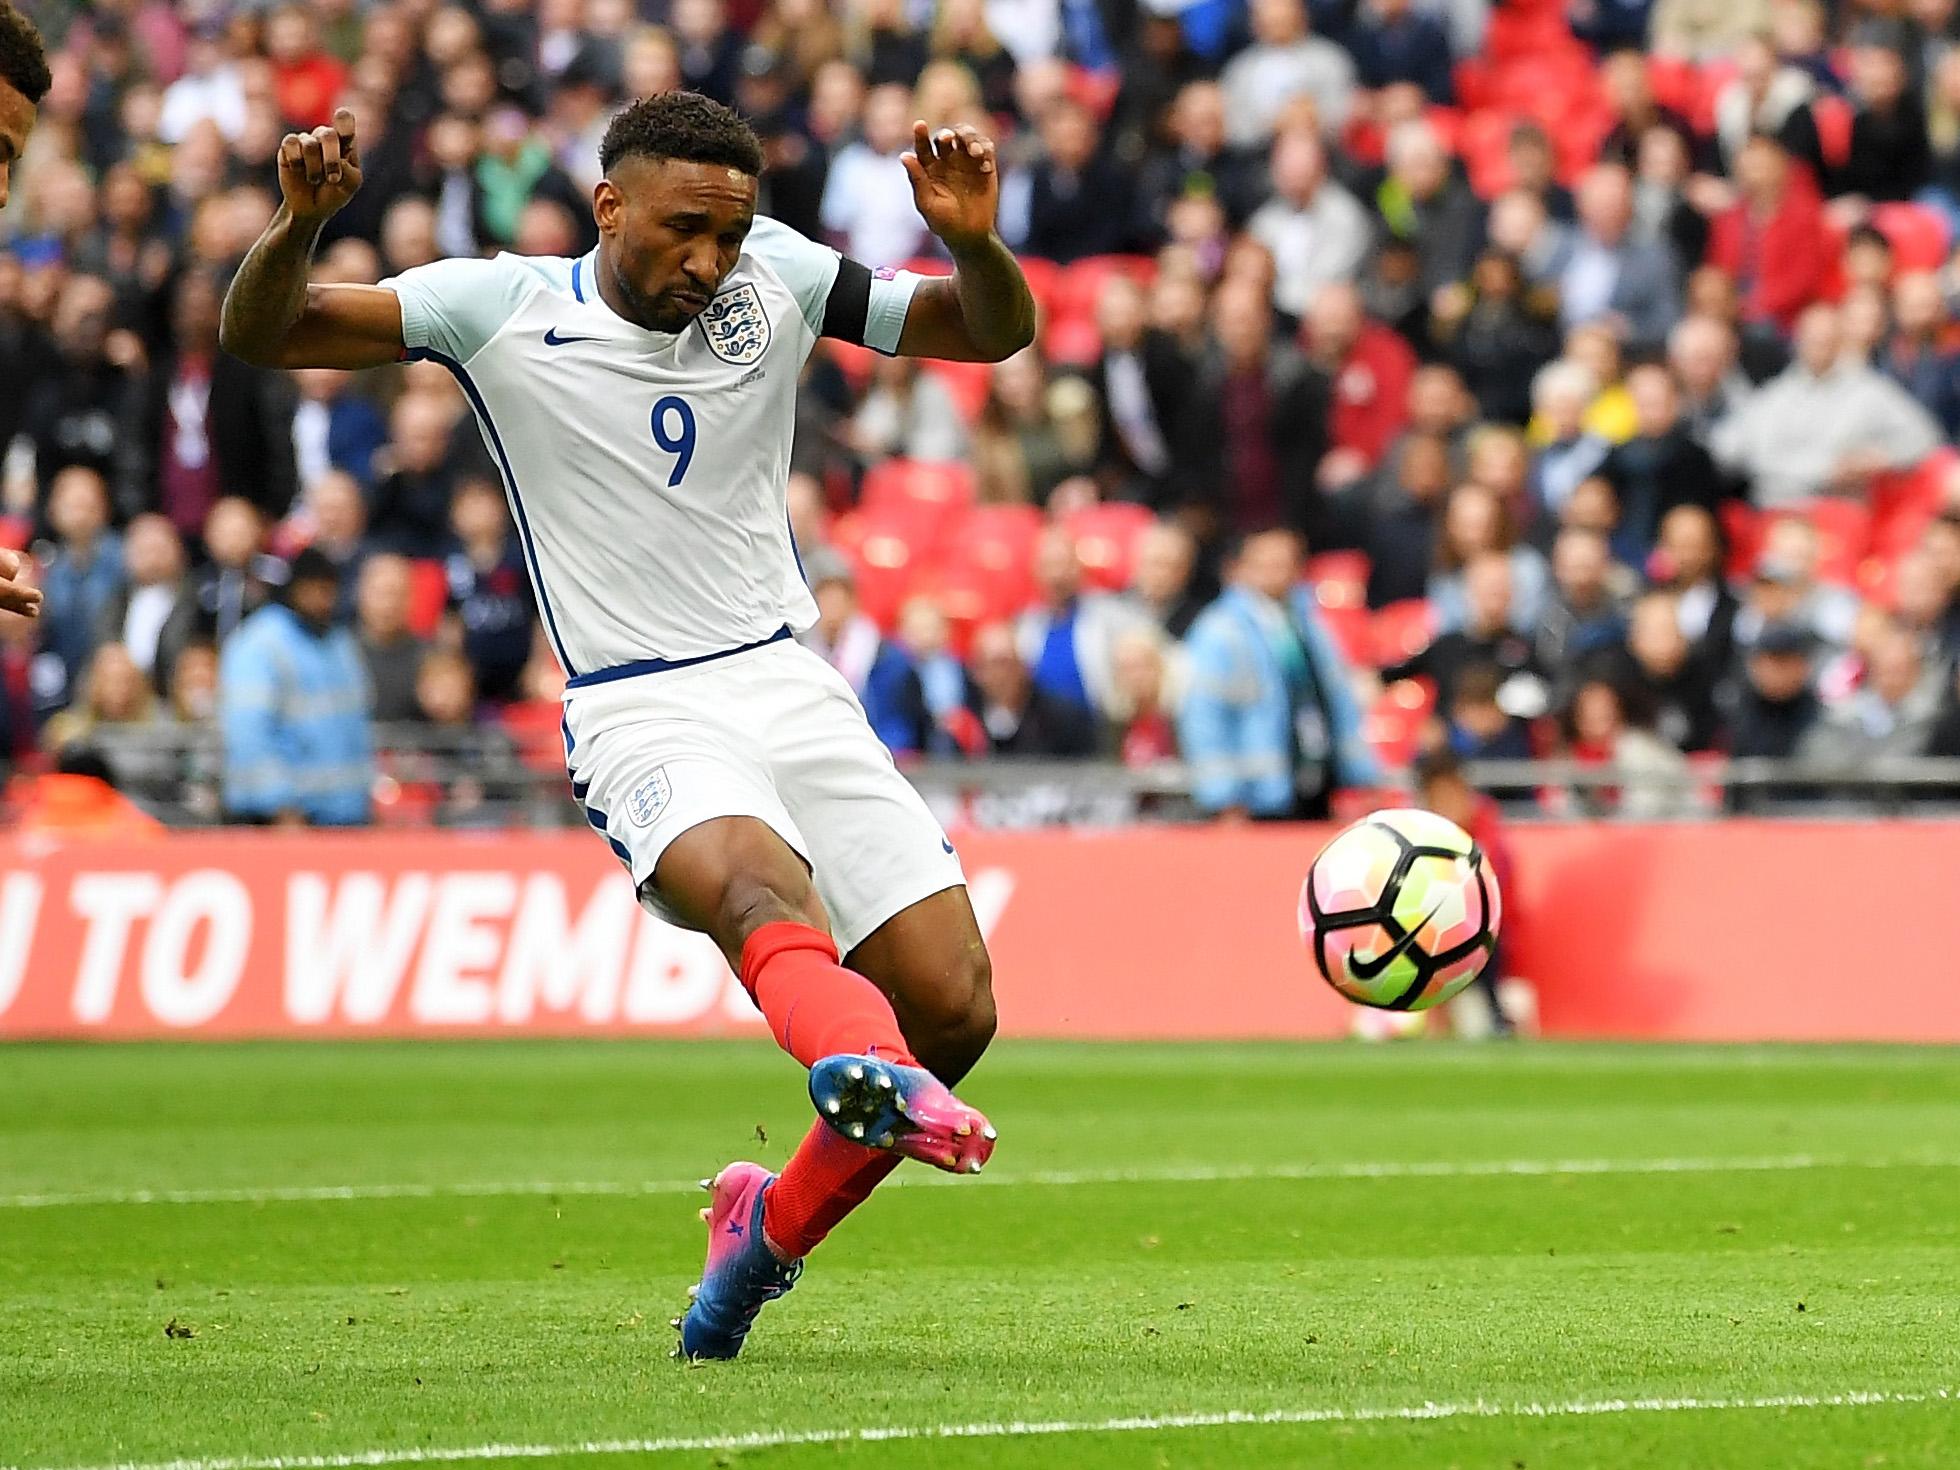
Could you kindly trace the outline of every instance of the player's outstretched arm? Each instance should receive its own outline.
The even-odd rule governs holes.
[[[372,367],[398,360],[403,348],[400,304],[394,293],[383,288],[353,285],[314,286],[307,281],[312,254],[324,224],[356,193],[362,181],[353,113],[341,108],[330,126],[284,137],[278,154],[278,173],[282,202],[271,223],[243,261],[226,295],[221,326],[221,345],[234,355],[262,367]]]
[[[969,126],[941,129],[935,136],[921,120],[914,127],[915,150],[904,157],[918,209],[932,232],[946,244],[956,266],[953,277],[922,282],[913,296],[897,349],[901,355],[973,361],[999,361],[1029,345],[1035,337],[1035,303],[1020,267],[995,230],[1000,186],[994,142]]]

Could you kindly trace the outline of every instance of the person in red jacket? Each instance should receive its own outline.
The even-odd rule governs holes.
[[[1301,345],[1332,384],[1328,439],[1330,451],[1321,470],[1323,483],[1348,483],[1374,470],[1391,442],[1407,423],[1408,388],[1418,366],[1414,351],[1397,332],[1367,316],[1358,289],[1341,281],[1323,286],[1313,297],[1300,336]]]
[[[1787,333],[1802,310],[1824,296],[1836,264],[1836,242],[1826,220],[1819,190],[1808,169],[1795,165],[1786,151],[1773,139],[1755,136],[1740,151],[1734,168],[1739,199],[1714,219],[1707,259],[1734,279],[1747,323],[1770,324]]]
[[[272,11],[265,25],[265,46],[270,61],[277,105],[288,128],[308,129],[329,123],[336,102],[347,81],[347,67],[321,47],[312,13],[302,6],[290,3]]]

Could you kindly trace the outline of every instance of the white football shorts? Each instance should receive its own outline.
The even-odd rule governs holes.
[[[965,882],[959,858],[922,799],[896,768],[844,677],[819,657],[785,636],[773,641],[708,661],[574,686],[565,695],[567,766],[590,823],[609,841],[650,911],[672,923],[681,922],[645,884],[667,846],[684,832],[715,817],[748,816],[766,823],[808,863],[841,954],[847,954],[886,921],[915,902]]]

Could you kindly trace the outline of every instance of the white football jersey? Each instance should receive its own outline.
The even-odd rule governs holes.
[[[798,377],[822,327],[843,258],[776,221],[758,217],[736,265],[702,314],[680,334],[649,331],[614,314],[595,287],[596,252],[579,259],[516,256],[440,261],[384,281],[400,298],[405,343],[411,355],[439,360],[457,376],[501,472],[548,636],[575,686],[698,661],[800,632],[816,618],[788,523],[786,495]],[[864,344],[894,352],[918,277],[882,272],[872,279],[860,323]]]

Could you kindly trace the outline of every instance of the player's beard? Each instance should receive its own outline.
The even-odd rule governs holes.
[[[611,272],[613,285],[628,308],[629,319],[647,330],[675,334],[685,331],[704,307],[685,307],[674,302],[665,289],[651,296],[639,290],[623,267],[615,262]]]

